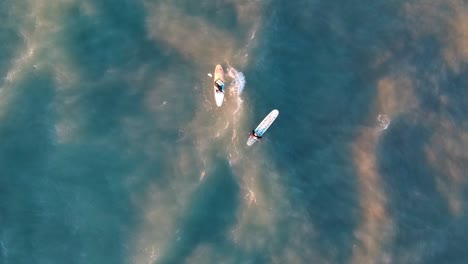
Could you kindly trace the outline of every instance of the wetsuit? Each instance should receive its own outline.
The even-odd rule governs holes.
[[[223,87],[221,85],[220,86],[216,80],[215,85],[218,89],[218,92],[222,92]]]
[[[255,130],[252,130],[251,135],[258,139],[261,139],[263,137],[256,135],[256,134]]]

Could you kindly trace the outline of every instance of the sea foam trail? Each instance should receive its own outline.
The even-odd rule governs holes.
[[[245,77],[243,73],[238,71],[234,68],[230,66],[228,66],[227,71],[228,76],[233,79],[229,85],[230,95],[236,98],[236,100],[237,106],[232,115],[236,115],[241,108],[243,101],[240,95],[241,95],[245,86],[246,80],[245,82]],[[236,119],[236,116],[233,117]]]
[[[242,92],[245,86],[246,80],[245,82],[245,77],[243,73],[238,71],[233,67],[229,65],[228,66],[226,70],[227,74],[232,80],[228,87],[230,96],[236,99],[236,107],[232,113],[232,117],[235,124],[241,118],[240,114],[241,116],[240,110],[242,109],[242,105],[243,101],[241,97]],[[234,126],[233,136],[232,140],[234,141],[236,138],[236,133],[235,128]]]
[[[227,69],[228,76],[232,78],[233,79],[230,85],[231,91],[232,91],[238,94],[236,95],[241,95],[245,85],[245,77],[243,73],[241,72],[239,72],[234,68],[230,66]]]

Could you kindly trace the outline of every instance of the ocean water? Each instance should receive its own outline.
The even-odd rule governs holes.
[[[347,263],[352,264],[385,263],[413,264],[468,263],[468,171],[468,5],[463,0],[289,1],[267,0],[171,0],[1,0],[0,11],[0,264],[39,263],[153,264],[186,263]],[[228,87],[223,107],[215,107],[211,77],[217,63],[224,67]],[[247,148],[248,133],[274,108],[281,113],[259,143]]]

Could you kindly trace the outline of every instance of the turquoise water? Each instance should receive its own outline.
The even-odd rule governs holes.
[[[31,0],[0,1],[0,263],[353,263],[467,263],[467,195],[468,135],[466,79],[468,72],[468,5],[459,0],[367,1],[269,1]],[[217,63],[224,65],[228,87],[223,107],[215,106],[211,75]],[[274,108],[281,112],[260,143],[246,147],[249,132]]]

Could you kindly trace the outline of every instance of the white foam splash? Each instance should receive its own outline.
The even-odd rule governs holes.
[[[379,131],[382,131],[387,129],[391,121],[390,120],[388,116],[384,114],[379,114],[377,118],[378,128]]]
[[[233,128],[233,132],[231,140],[234,142],[237,137],[236,134],[236,130],[234,129]]]
[[[228,129],[228,128],[230,124],[228,121],[223,129],[224,130]]]
[[[245,194],[244,199],[245,199],[249,202],[248,203],[249,208],[252,203],[255,205],[257,204],[255,193],[251,190],[253,189],[248,188],[248,192]]]
[[[206,174],[207,173],[203,170],[200,175],[199,181],[202,181],[204,178]]]
[[[203,162],[203,169],[200,175],[199,181],[202,181],[204,178],[206,174],[206,159],[204,159]]]
[[[232,91],[233,91],[238,94],[236,95],[241,95],[245,85],[245,77],[243,73],[241,72],[239,72],[234,68],[230,66],[229,66],[227,70],[228,76],[232,78],[233,79],[230,85]]]
[[[227,70],[227,74],[232,80],[229,86],[230,95],[236,98],[237,106],[233,113],[234,115],[241,109],[241,105],[243,101],[240,95],[241,95],[245,86],[246,80],[245,82],[245,77],[243,73],[238,71],[233,67],[232,66],[228,66]]]
[[[145,248],[144,250],[147,254],[148,262],[147,262],[148,264],[152,263],[158,259],[160,255],[159,249],[154,247],[155,246],[151,246],[151,250],[150,248]]]

